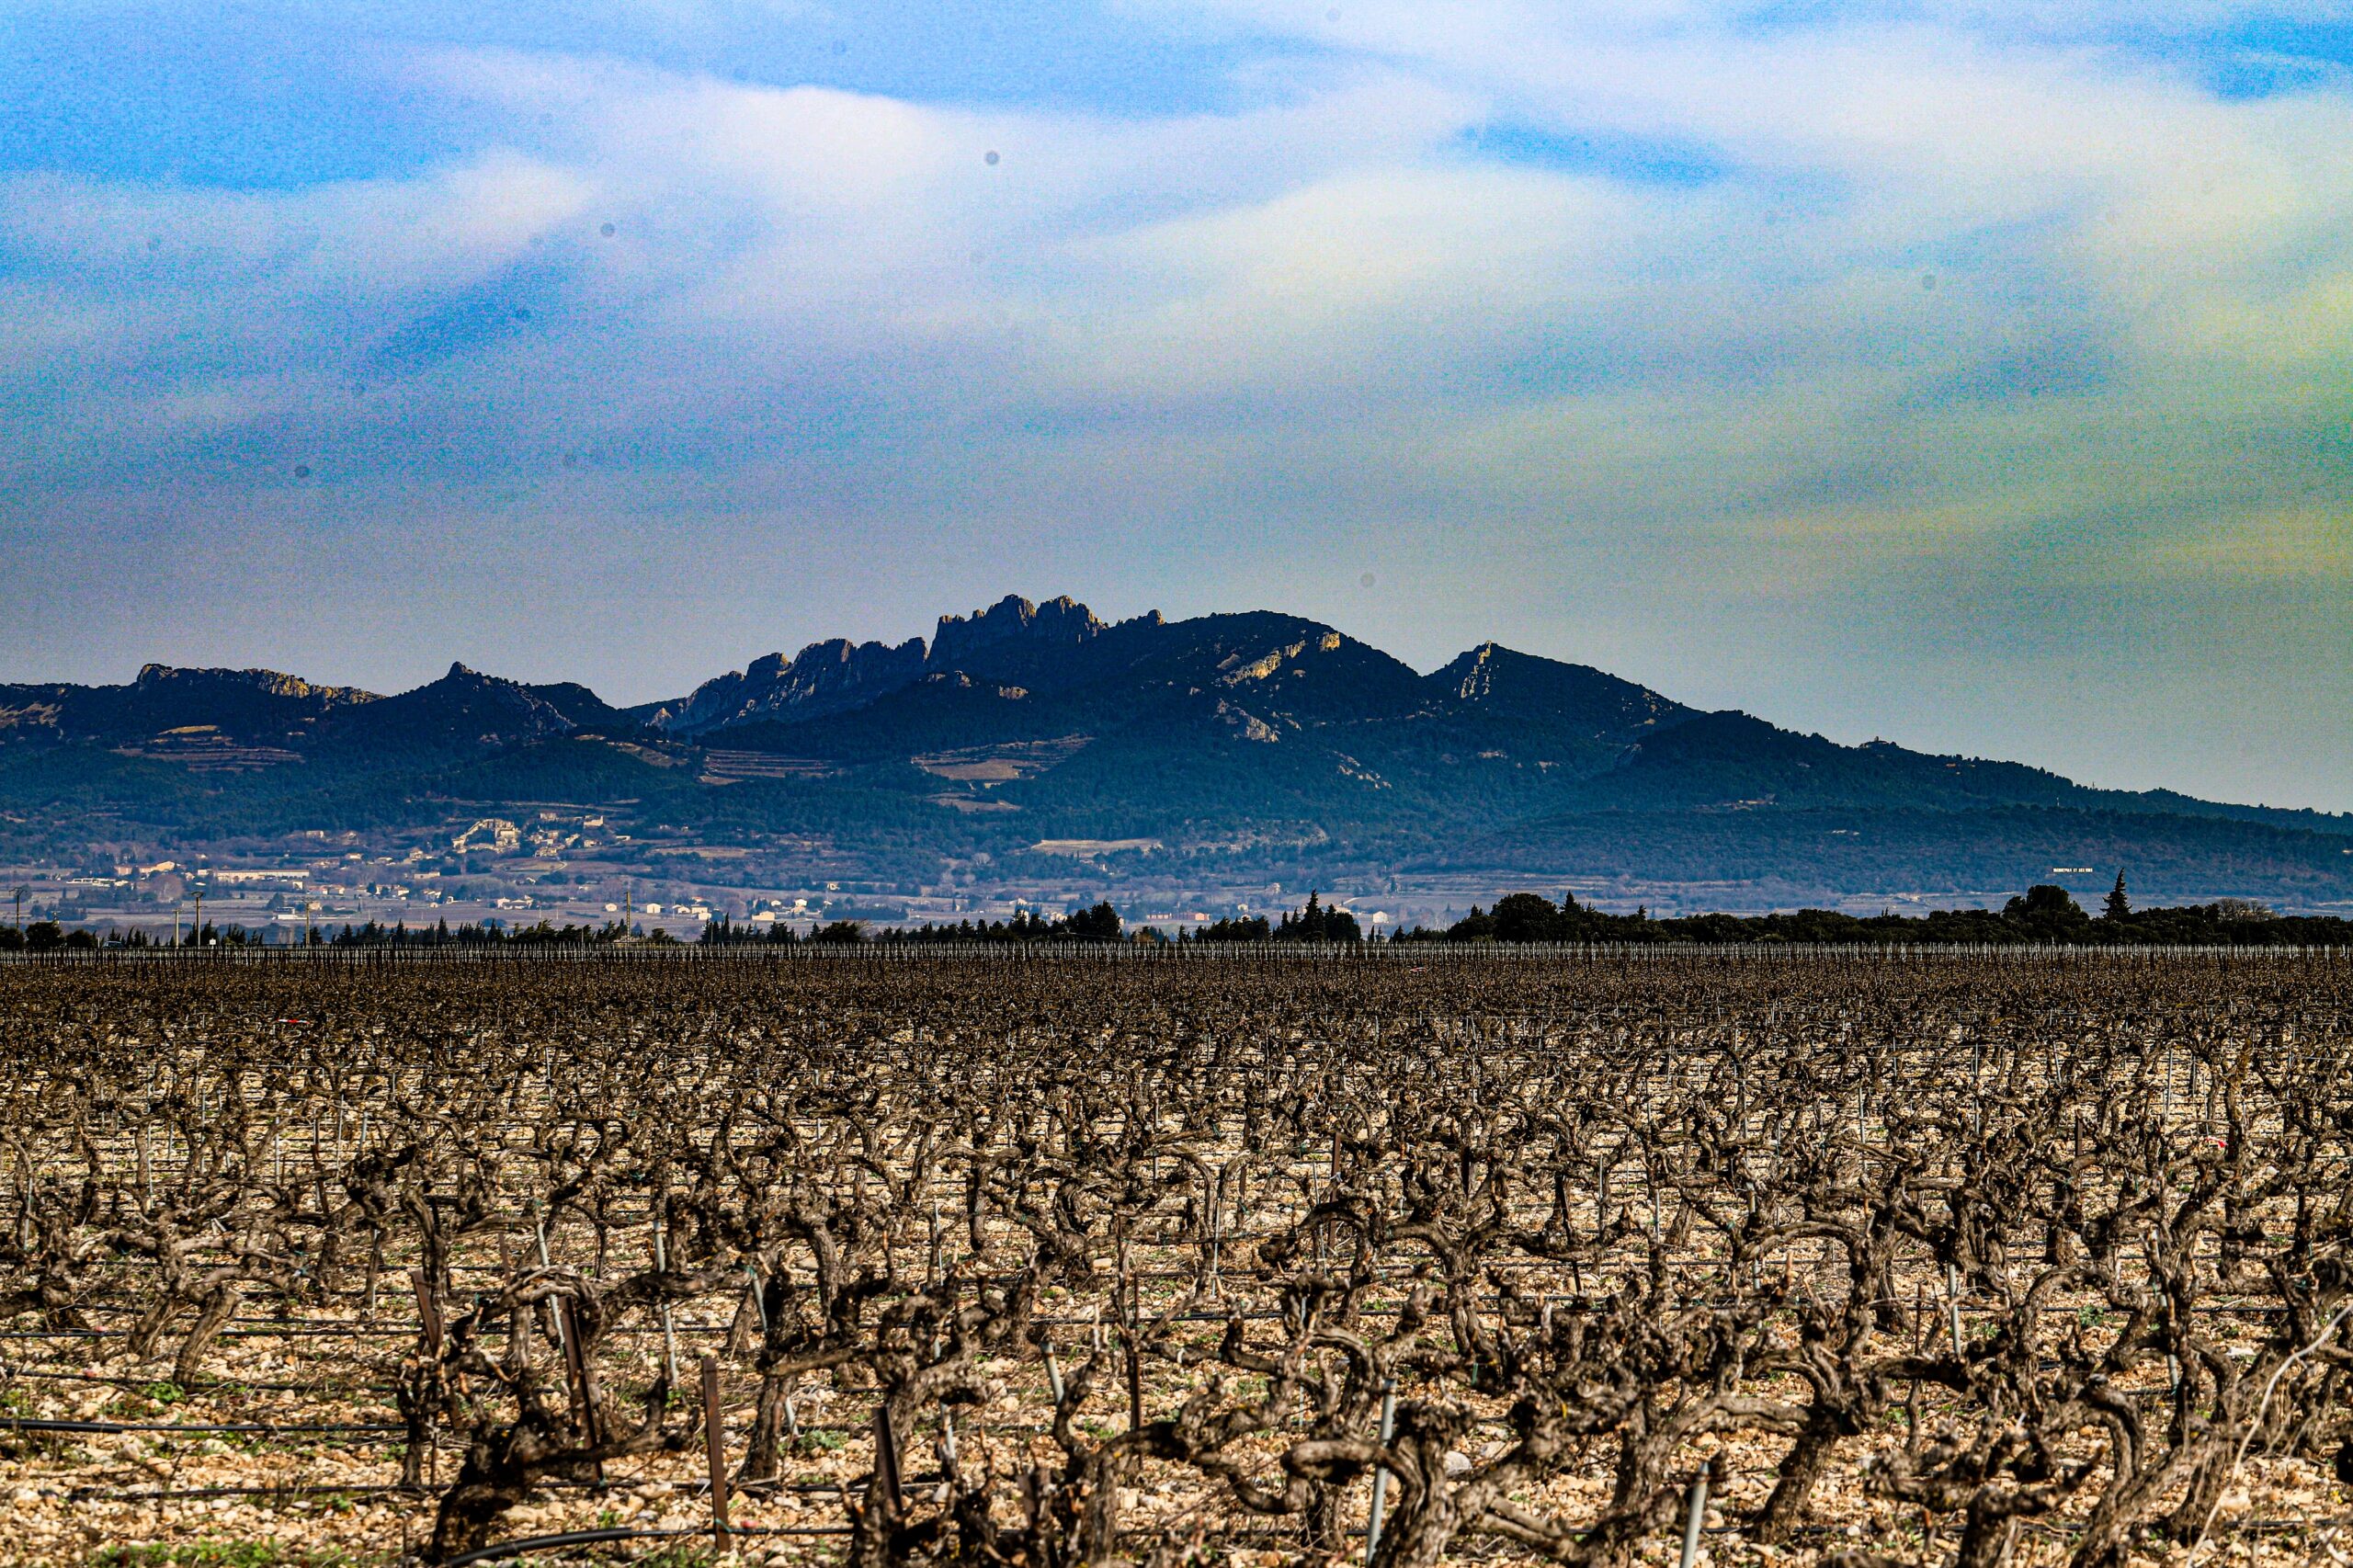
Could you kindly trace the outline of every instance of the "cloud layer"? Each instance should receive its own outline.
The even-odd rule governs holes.
[[[289,664],[323,676],[394,687],[451,658],[652,698],[767,649],[835,632],[907,635],[938,611],[1015,590],[1077,593],[1110,611],[1296,607],[1429,664],[1485,635],[1835,733],[2021,756],[2100,781],[2353,809],[2353,25],[2342,11],[1907,6],[1233,4],[892,15],[681,0],[665,9],[538,8],[487,23],[453,8],[349,9],[29,7],[1,36],[0,282],[0,558],[43,633],[0,654],[8,674],[118,678],[143,657]]]

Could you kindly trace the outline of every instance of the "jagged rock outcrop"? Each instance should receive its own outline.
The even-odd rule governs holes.
[[[1008,596],[995,606],[973,612],[969,618],[951,615],[939,618],[927,663],[933,671],[963,669],[973,655],[993,645],[1015,640],[1054,647],[1075,648],[1110,630],[1086,607],[1064,596],[1036,605],[1017,596]]]
[[[832,639],[811,644],[790,660],[776,653],[756,659],[746,669],[707,681],[658,722],[666,732],[685,738],[733,724],[770,718],[812,718],[857,708],[913,683],[926,673],[926,644],[919,637],[896,645]]]
[[[683,739],[759,720],[803,721],[860,708],[929,676],[963,672],[992,682],[1027,677],[1112,629],[1084,606],[1064,596],[1039,604],[1012,596],[968,616],[943,616],[929,644],[920,638],[894,645],[835,639],[813,643],[788,660],[780,652],[755,659],[745,669],[709,680],[682,701],[646,716],[654,725]]]
[[[925,673],[926,644],[919,637],[893,646],[876,642],[854,644],[844,639],[832,639],[811,645],[795,657],[779,690],[780,705],[807,717],[850,709],[914,682]]]
[[[1280,731],[1243,709],[1221,699],[1216,701],[1214,711],[1217,719],[1241,739],[1256,743],[1275,744],[1280,741]]]
[[[335,687],[312,682],[287,673],[263,668],[177,667],[151,662],[142,666],[132,685],[134,690],[153,696],[186,693],[193,700],[202,700],[205,687],[243,687],[268,697],[315,704],[323,709],[379,699],[377,694],[358,688]]]

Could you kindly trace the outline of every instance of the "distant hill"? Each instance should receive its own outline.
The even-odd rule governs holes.
[[[243,743],[274,744],[295,743],[313,735],[321,719],[378,700],[373,693],[313,684],[295,676],[263,669],[181,669],[150,664],[127,686],[0,685],[0,744],[57,739],[136,745],[175,732],[207,729]]]
[[[385,698],[265,671],[143,669],[128,687],[0,686],[0,846],[135,840],[144,835],[252,839],[331,825],[396,832],[508,800],[626,808],[679,835],[870,869],[877,881],[1034,874],[1074,845],[1146,845],[1167,875],[1213,881],[1482,877],[1505,884],[1575,877],[1745,885],[1799,897],[1908,891],[1928,895],[2020,888],[2062,866],[2127,867],[2143,897],[2245,896],[2310,907],[2353,899],[2353,818],[2090,788],[2022,763],[1921,754],[1884,742],[1847,747],[1740,712],[1702,712],[1620,676],[1483,643],[1427,675],[1321,622],[1267,611],[1106,623],[1075,601],[1007,598],[900,644],[831,640],[757,658],[675,700],[620,710],[579,684],[528,685],[456,666],[429,685]],[[1118,876],[1139,847],[1095,855],[1103,876]]]
[[[313,753],[354,765],[399,766],[447,761],[476,749],[514,747],[565,735],[600,724],[631,732],[641,728],[582,686],[570,683],[534,687],[486,676],[455,663],[441,679],[410,691],[339,710],[315,731]]]

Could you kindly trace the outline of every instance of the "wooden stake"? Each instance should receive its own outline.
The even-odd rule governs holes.
[[[729,1528],[726,1451],[720,1393],[720,1373],[715,1355],[705,1353],[700,1359],[701,1390],[715,1544],[723,1551]]]
[[[443,1325],[438,1305],[426,1271],[421,1269],[413,1270],[411,1276],[418,1304],[427,1353],[438,1360],[441,1348]]]
[[[877,1404],[873,1419],[875,1449],[875,1483],[894,1517],[904,1512],[896,1445],[887,1403]]]
[[[1141,1349],[1136,1329],[1131,1323],[1127,1334],[1127,1375],[1130,1412],[1130,1431],[1139,1431],[1143,1424],[1143,1410],[1141,1380]]]
[[[574,1389],[576,1401],[576,1429],[581,1441],[592,1449],[601,1442],[597,1407],[597,1388],[592,1366],[584,1352],[578,1328],[575,1299],[568,1295],[558,1298],[561,1335],[564,1348],[568,1381]],[[601,1483],[604,1477],[601,1460],[594,1462],[595,1478]]]

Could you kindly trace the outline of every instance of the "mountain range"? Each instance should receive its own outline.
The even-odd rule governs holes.
[[[2057,874],[2104,880],[2121,869],[2149,895],[2253,897],[2306,909],[2353,901],[2353,817],[2090,788],[2025,764],[1922,754],[1883,742],[1847,746],[1736,711],[1704,711],[1604,671],[1482,643],[1427,675],[1325,624],[1270,611],[1106,622],[1072,599],[1006,599],[899,644],[834,640],[760,657],[671,701],[616,708],[582,685],[518,683],[454,665],[438,681],[389,697],[267,671],[145,668],[128,686],[0,685],[0,858],[96,856],[101,847],[211,844],[256,848],[290,835],[356,830],[426,845],[450,822],[509,808],[590,809],[634,824],[628,842],[741,853],[789,881],[795,870],[861,878],[877,891],[1071,874],[1239,885],[1259,880],[1375,886],[1417,878],[1522,886],[1595,881],[1716,888],[1733,905],[1896,892],[1943,900],[2010,892]]]

